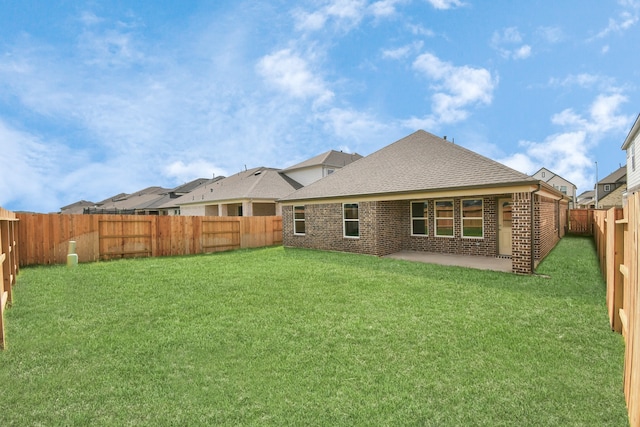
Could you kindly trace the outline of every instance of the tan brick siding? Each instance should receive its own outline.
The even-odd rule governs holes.
[[[428,236],[411,236],[409,213],[409,205],[407,201],[407,239],[406,249],[411,250],[442,253],[487,256],[497,256],[497,201],[495,197],[485,197],[483,199],[484,221],[483,226],[484,238],[470,238],[462,237],[461,218],[461,199],[457,198],[453,199],[454,205],[454,237],[435,237],[435,200],[429,200]]]
[[[405,249],[409,250],[482,256],[496,256],[498,247],[498,211],[497,196],[487,196],[483,198],[484,220],[484,238],[462,238],[461,233],[461,199],[454,198],[454,220],[455,228],[453,237],[434,237],[434,200],[428,200],[429,227],[427,236],[411,236],[410,200],[359,202],[360,238],[347,238],[343,236],[343,203],[311,204],[305,206],[305,236],[293,235],[293,206],[283,206],[283,242],[284,246],[359,253],[382,256]],[[565,232],[567,204],[535,195],[534,214],[536,219],[532,245],[532,214],[531,193],[513,193],[512,230],[512,270],[517,273],[528,274],[532,272],[532,252],[534,264],[546,256]]]

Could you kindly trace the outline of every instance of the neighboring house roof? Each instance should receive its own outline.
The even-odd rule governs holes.
[[[581,205],[586,204],[593,201],[595,197],[595,192],[594,190],[590,190],[582,193],[578,196],[577,197],[577,204]]]
[[[172,205],[182,205],[206,202],[220,202],[230,200],[250,199],[267,200],[276,200],[300,188],[300,184],[283,174],[277,169],[262,167],[258,167],[241,172],[212,183],[203,185],[184,196],[173,200]]]
[[[563,177],[544,167],[543,167],[531,176],[544,182],[548,182],[551,180],[555,177],[556,177],[565,181],[569,184],[575,187],[576,187],[575,184],[574,184]],[[542,172],[545,171],[549,173],[549,176],[542,177],[541,172]]]
[[[95,204],[97,206],[101,206],[107,203],[114,202],[118,200],[121,200],[127,197],[130,194],[124,193],[120,193],[118,194],[110,197],[104,200],[100,201]]]
[[[85,208],[91,207],[95,206],[95,203],[88,201],[82,200],[60,208],[60,212],[64,214],[82,214]]]
[[[332,174],[281,199],[282,201],[396,193],[404,193],[431,190],[444,190],[458,188],[473,188],[490,187],[502,185],[537,184],[538,180],[425,131],[420,130],[336,171]]]
[[[622,150],[626,150],[628,149],[630,144],[632,143],[636,136],[640,131],[640,115],[639,113],[633,125],[624,142],[622,146]]]
[[[336,167],[339,168],[343,167],[363,157],[357,153],[349,154],[351,153],[344,153],[340,151],[331,150],[282,170],[285,173],[300,169],[318,166]]]
[[[608,175],[599,181],[598,180],[598,184],[605,184],[622,183],[626,183],[626,165],[621,167],[612,173]]]
[[[627,189],[626,183],[615,189],[615,190],[608,194],[600,200],[599,199],[598,206],[600,208],[621,207],[623,206],[623,196]]]
[[[215,181],[225,178],[222,176],[211,178],[199,178],[179,186],[170,191],[171,193],[178,194],[184,194],[188,193],[192,191],[196,188],[206,183]]]

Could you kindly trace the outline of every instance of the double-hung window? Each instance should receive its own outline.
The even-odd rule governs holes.
[[[428,202],[424,201],[418,202],[411,202],[411,219],[412,227],[411,231],[412,235],[428,235]]]
[[[435,203],[435,235],[442,237],[454,237],[454,211],[453,200],[437,200]]]
[[[305,235],[305,206],[294,206],[294,235]]]
[[[344,203],[343,206],[343,225],[344,237],[356,238],[359,237],[359,207],[357,203]]]
[[[474,238],[483,237],[483,199],[462,199],[461,210],[462,237],[467,237]]]

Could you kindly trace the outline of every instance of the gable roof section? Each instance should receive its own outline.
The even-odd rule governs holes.
[[[363,157],[357,153],[344,153],[340,151],[331,150],[329,151],[318,155],[302,162],[289,167],[283,170],[284,173],[300,169],[317,166],[325,166],[341,168]]]
[[[626,182],[626,165],[621,167],[612,173],[608,175],[599,181],[598,180],[598,184],[609,184],[621,182]]]
[[[280,173],[278,169],[259,167],[241,172],[217,181],[200,186],[191,192],[174,200],[171,204],[182,205],[206,202],[220,202],[229,200],[250,199],[275,200],[287,195],[301,187],[299,183]]]
[[[336,171],[330,175],[285,197],[281,201],[357,196],[437,190],[487,187],[503,185],[538,184],[538,180],[425,131],[420,130]]]
[[[545,182],[549,182],[551,180],[556,177],[575,187],[576,187],[575,184],[574,184],[561,176],[548,169],[549,168],[542,167],[542,168],[532,175],[531,176],[535,178]],[[541,175],[542,171],[548,172],[551,176],[543,178]]]

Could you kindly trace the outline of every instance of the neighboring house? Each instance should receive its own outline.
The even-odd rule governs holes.
[[[282,173],[278,169],[259,167],[244,171],[209,184],[202,185],[186,195],[172,201],[171,203],[179,206],[181,215],[196,216],[260,216],[281,215],[280,205],[276,201],[281,198],[300,188],[300,184]]]
[[[511,257],[513,272],[532,273],[540,260],[546,256],[564,234],[569,201],[560,191],[541,181],[424,131],[420,130],[309,185],[281,199],[283,222],[283,242],[285,246],[352,252],[382,256],[404,250],[496,257],[500,256]]]
[[[595,208],[595,190],[590,190],[582,193],[577,197],[576,206],[579,208],[584,209]]]
[[[163,197],[155,202],[154,203],[158,210],[160,215],[166,215],[175,216],[181,214],[179,205],[175,203],[177,199],[193,191],[202,185],[211,184],[224,178],[224,176],[219,176],[211,179],[203,178],[199,178],[175,188]]]
[[[598,180],[595,196],[595,204],[596,208],[601,208],[600,200],[604,199],[608,194],[614,191],[618,188],[622,186],[626,186],[627,182],[626,166],[622,166],[615,171],[599,181]]]
[[[83,214],[85,208],[90,208],[95,206],[95,203],[88,201],[82,200],[66,206],[61,208],[59,213],[64,214]]]
[[[569,207],[570,209],[574,207],[576,203],[576,197],[577,187],[572,183],[559,175],[556,174],[548,169],[544,167],[531,176],[535,178],[545,182],[550,185],[551,185],[570,198]]]
[[[97,204],[95,209],[87,209],[84,213],[102,213],[109,214],[114,213],[148,215],[159,215],[159,209],[154,203],[162,198],[172,190],[156,186],[152,186],[138,191],[134,193],[115,196],[112,198]]]
[[[598,205],[599,209],[609,209],[613,207],[617,207],[622,208],[625,195],[627,191],[627,185],[622,185],[613,191],[607,194],[606,196],[599,200]]]
[[[146,188],[137,192],[131,194],[121,193],[96,203],[84,201],[77,202],[62,208],[60,213],[67,214],[128,214],[151,215],[179,215],[179,206],[170,206],[166,208],[161,208],[161,205],[170,205],[170,200],[175,199],[183,195],[187,194],[195,188],[207,182],[212,182],[223,177],[212,179],[199,178],[172,189],[167,189],[155,186]]]
[[[284,169],[282,172],[297,182],[304,186],[308,185],[332,173],[336,170],[345,166],[363,157],[357,153],[351,154],[339,151],[331,150],[312,158]]]
[[[640,149],[640,114],[639,114],[624,142],[621,148],[626,151],[626,164],[627,184],[628,192],[634,193],[640,189],[640,164],[637,164],[636,151]]]

